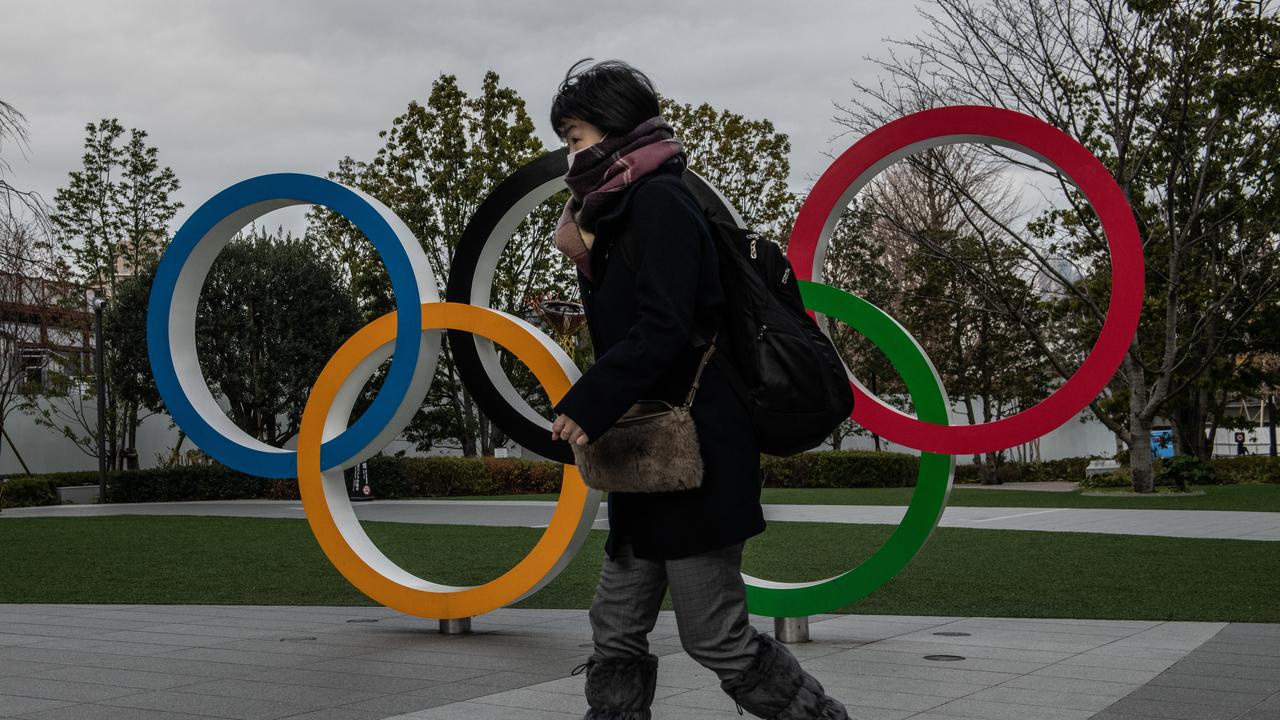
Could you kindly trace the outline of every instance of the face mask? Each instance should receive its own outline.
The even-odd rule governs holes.
[[[575,156],[589,148],[583,148],[576,151],[572,151],[567,154],[568,172],[572,172],[573,163],[574,163]],[[609,135],[606,133],[601,137],[601,141]]]

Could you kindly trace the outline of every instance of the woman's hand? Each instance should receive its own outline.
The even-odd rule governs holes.
[[[562,438],[572,443],[576,443],[580,445],[585,445],[589,440],[587,435],[578,424],[566,415],[560,413],[552,425],[552,440]]]

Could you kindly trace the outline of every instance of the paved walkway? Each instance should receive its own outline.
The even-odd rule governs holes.
[[[591,632],[586,610],[502,609],[474,619],[471,635],[440,635],[436,623],[381,607],[340,607],[129,605],[56,605],[0,605],[0,717],[52,720],[191,720],[215,718],[322,720],[579,720],[586,709],[582,676],[569,673],[590,654]],[[1280,718],[1279,626],[1226,623],[825,614],[811,619],[811,642],[789,646],[812,674],[860,720],[1128,720],[1139,717],[1258,720]],[[741,720],[731,699],[720,690],[716,676],[683,653],[672,612],[663,611],[650,638],[650,650],[661,657],[654,720]],[[772,619],[751,615],[758,630],[772,632]]]
[[[969,507],[946,507],[939,526],[1066,532],[1084,532],[1196,538],[1217,538],[1280,541],[1280,512],[1048,508]],[[548,501],[495,501],[401,500],[353,502],[359,519],[398,522],[506,526],[545,527],[550,520],[555,503]],[[11,517],[70,517],[125,514],[202,515],[303,518],[303,508],[300,501],[237,500],[194,502],[56,506],[6,509],[0,513],[0,522]],[[773,504],[764,506],[766,520],[863,524],[900,524],[907,508],[900,506]],[[593,529],[607,529],[607,503],[601,503]]]

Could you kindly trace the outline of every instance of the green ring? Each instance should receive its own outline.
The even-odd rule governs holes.
[[[773,617],[801,617],[830,612],[859,600],[884,585],[905,567],[930,537],[946,506],[953,480],[955,459],[953,455],[921,452],[916,487],[902,522],[889,538],[871,557],[847,572],[824,580],[796,583],[785,583],[759,579],[743,573],[750,613]],[[920,345],[898,322],[877,307],[858,297],[823,283],[797,279],[806,308],[837,318],[865,336],[883,352],[905,383],[920,420],[949,425],[949,403],[940,377]]]

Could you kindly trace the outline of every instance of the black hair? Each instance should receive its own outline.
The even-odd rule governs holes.
[[[563,137],[561,127],[568,118],[576,118],[590,123],[605,132],[628,133],[642,122],[660,113],[658,95],[651,80],[641,71],[621,60],[607,60],[599,62],[574,76],[574,69],[593,58],[588,57],[578,61],[570,68],[552,101],[550,113],[551,125],[558,137]]]

